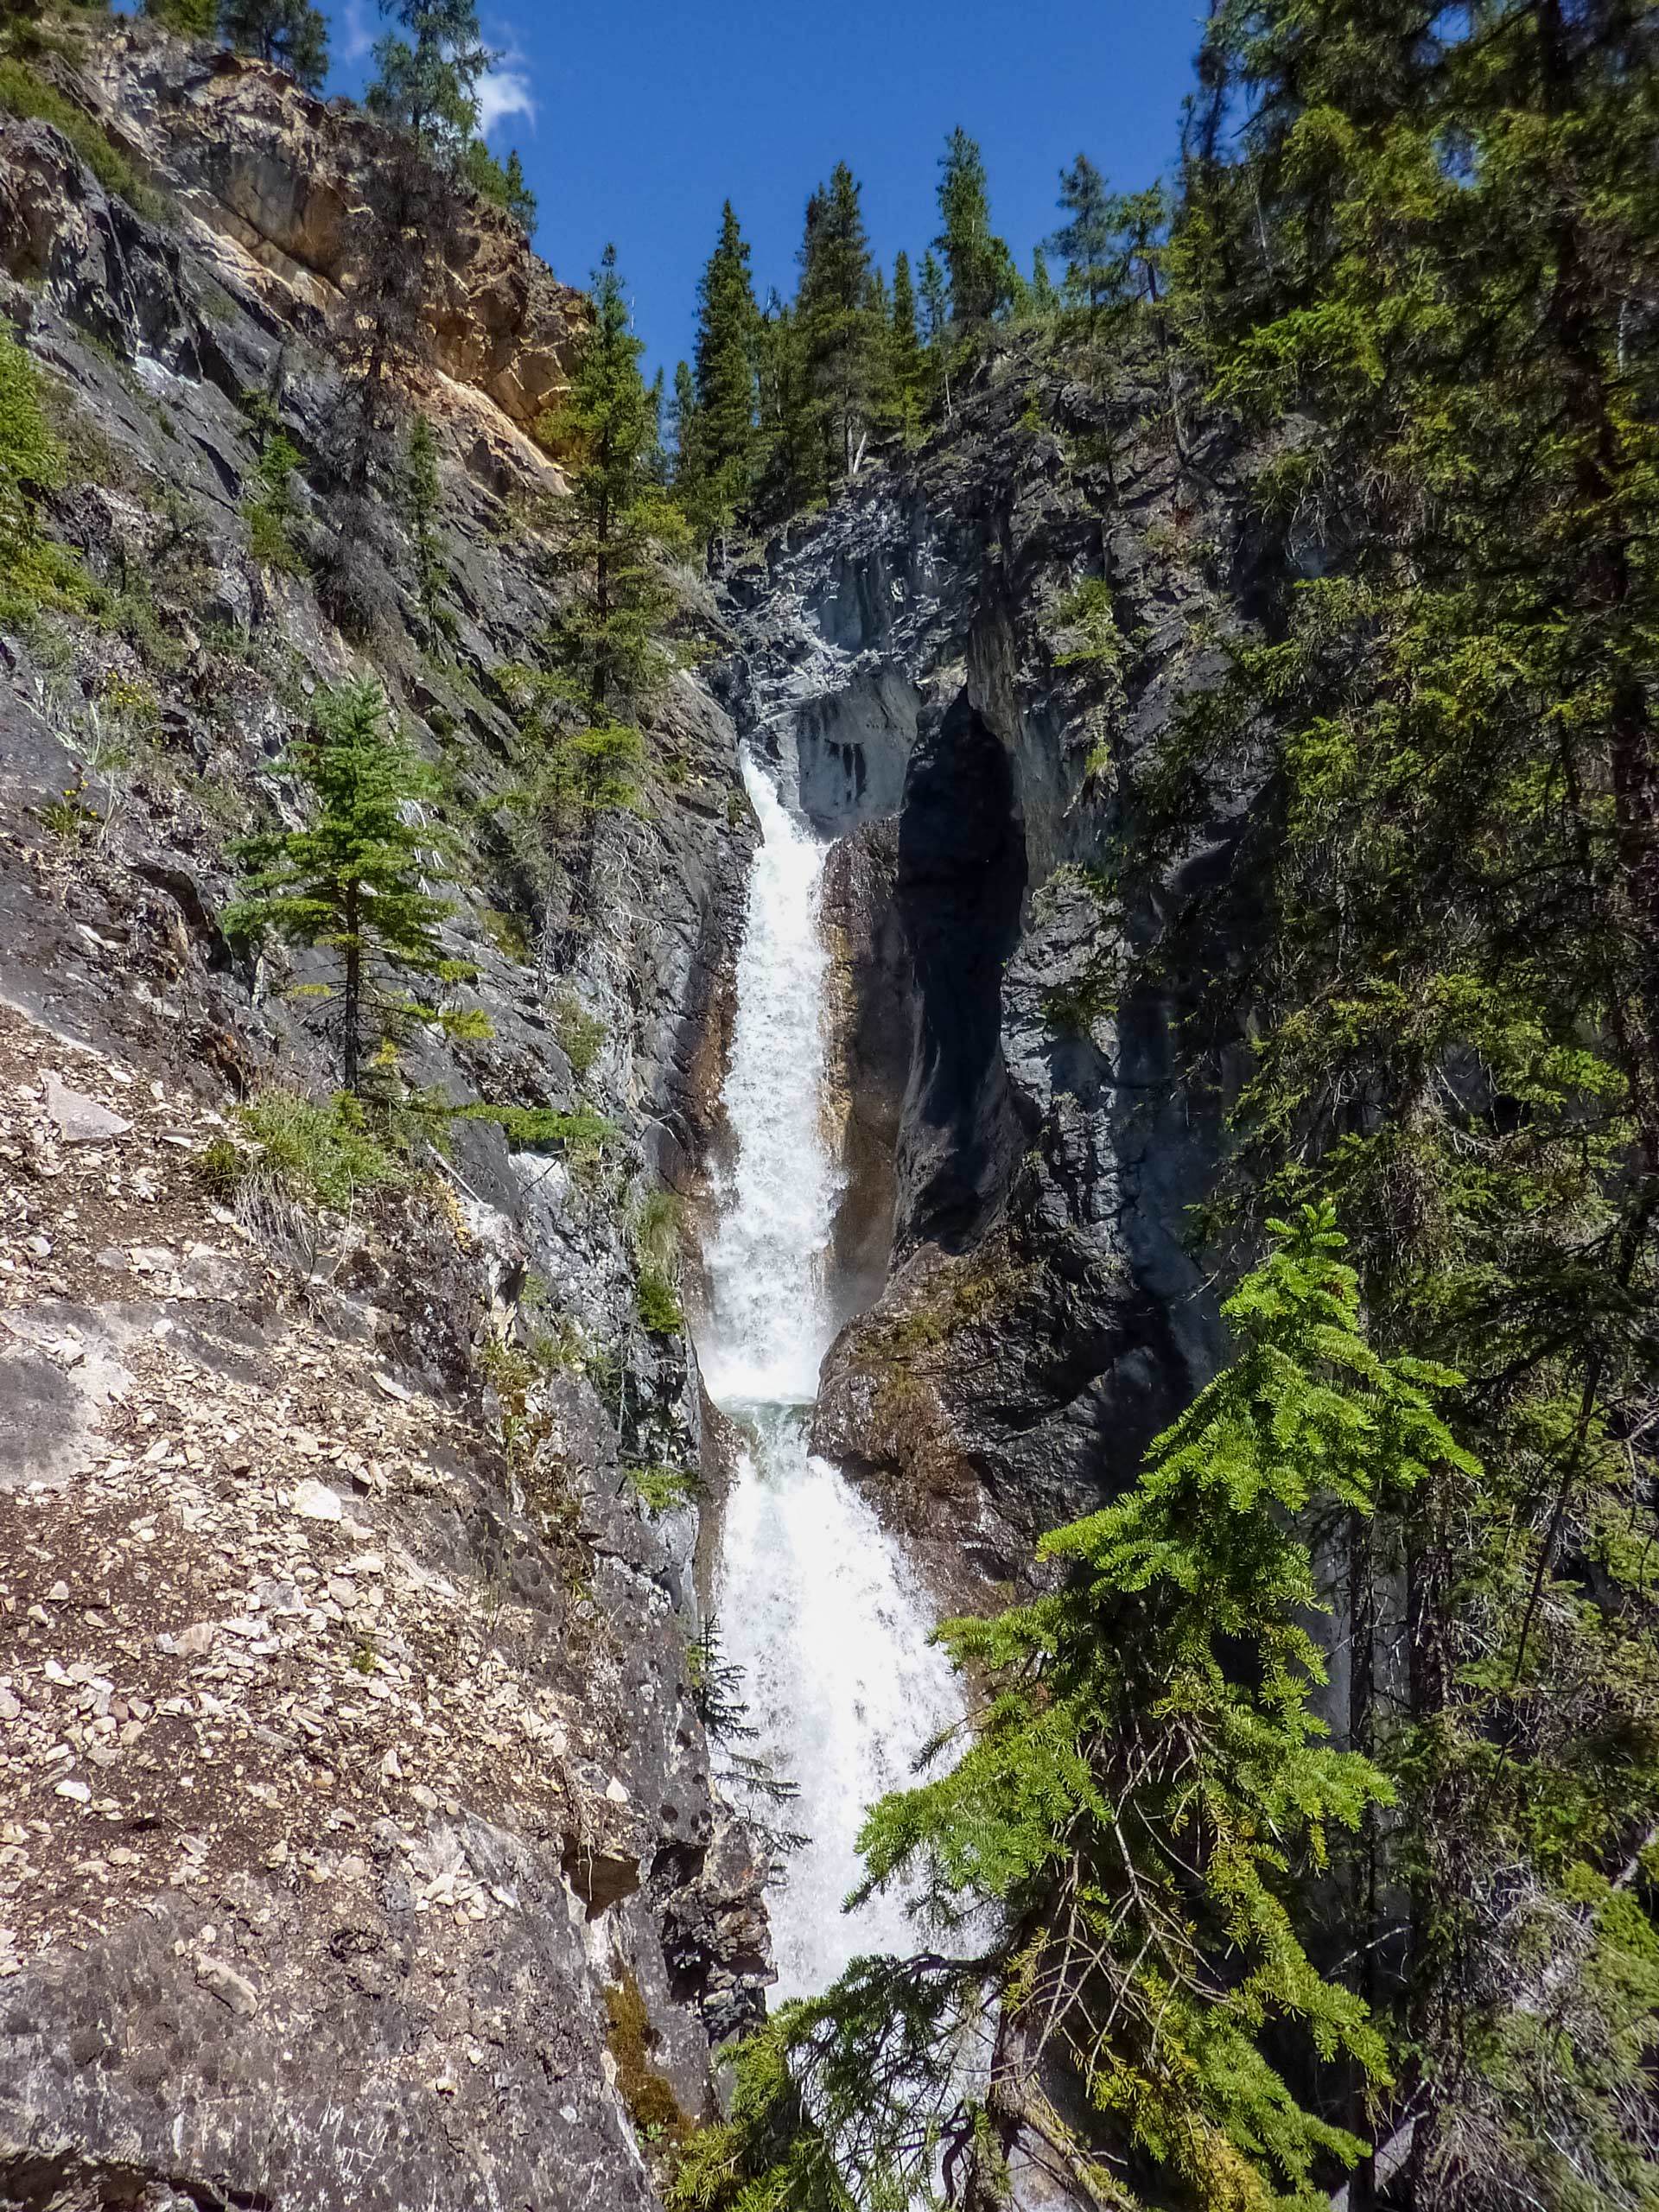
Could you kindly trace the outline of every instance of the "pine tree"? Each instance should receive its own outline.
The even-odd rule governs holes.
[[[1160,819],[1169,849],[1214,803],[1236,807],[1239,764],[1265,743],[1271,926],[1251,986],[1255,1073],[1239,1107],[1236,1224],[1305,1190],[1338,1196],[1380,1343],[1420,1346],[1472,1376],[1447,1411],[1482,1471],[1437,1469],[1377,1527],[1349,1533],[1350,1735],[1400,1777],[1402,1807],[1352,1853],[1351,1942],[1411,2062],[1389,2154],[1417,2212],[1497,2212],[1519,2203],[1637,2205],[1651,2194],[1659,2119],[1650,2075],[1659,1959],[1648,1887],[1659,1819],[1659,1685],[1650,1656],[1659,1589],[1630,1531],[1650,1510],[1645,1446],[1659,1407],[1659,773],[1649,681],[1659,589],[1650,550],[1659,517],[1659,362],[1630,304],[1659,296],[1659,197],[1652,169],[1654,61],[1649,10],[1616,3],[1423,11],[1388,0],[1220,10],[1212,20],[1177,232],[1165,243],[1153,208],[1123,223],[1146,298],[1173,306],[1203,369],[1252,442],[1255,512],[1332,549],[1332,563],[1274,610],[1274,634],[1236,653],[1232,682],[1185,714],[1129,799]]]
[[[1039,321],[1048,321],[1058,311],[1058,301],[1043,249],[1040,245],[1033,250],[1032,275],[1027,287],[1027,312]]]
[[[919,291],[925,354],[928,367],[930,396],[949,416],[953,353],[950,326],[949,283],[944,268],[931,250],[925,253],[921,267]]]
[[[394,16],[407,36],[390,34],[378,41],[373,53],[378,72],[365,97],[371,111],[412,135],[431,152],[449,160],[460,160],[476,135],[480,116],[477,85],[497,58],[482,42],[476,8],[470,0],[380,0],[382,14]]]
[[[908,254],[900,250],[895,261],[886,340],[883,387],[884,401],[880,425],[883,434],[899,438],[907,448],[919,436],[927,405],[930,376],[918,323],[918,302]]]
[[[326,78],[328,63],[327,19],[308,0],[224,0],[218,15],[220,35],[233,48],[287,70],[306,90],[319,92]]]
[[[940,2183],[949,2204],[1001,2203],[1008,2157],[1023,2149],[1089,2202],[1124,2212],[1147,2202],[1243,2212],[1325,2202],[1312,2183],[1319,2163],[1352,2164],[1363,2147],[1293,2089],[1287,2061],[1346,2061],[1384,2083],[1388,2058],[1363,2003],[1309,1956],[1319,1918],[1312,1891],[1332,1844],[1392,1794],[1370,1760],[1332,1746],[1311,1707],[1326,1674],[1308,1624],[1319,1599],[1306,1526],[1321,1514],[1370,1515],[1379,1499],[1408,1496],[1432,1465],[1475,1471],[1433,1408],[1455,1374],[1372,1351],[1360,1326],[1357,1287],[1329,1211],[1308,1207],[1226,1306],[1238,1356],[1149,1450],[1135,1489],[1121,1501],[1047,1538],[1040,1550],[1065,1576],[1056,1592],[992,1618],[949,1623],[942,1640],[988,1688],[976,1732],[950,1772],[880,1802],[862,1831],[866,1894],[901,1878],[919,1895],[923,1926],[944,1940],[915,1957],[860,1959],[825,1995],[785,2007],[741,2053],[732,2119],[695,2140],[672,2201],[684,2212],[765,2204],[832,2208],[910,2202]]]
[[[436,645],[454,626],[441,601],[449,578],[438,525],[442,500],[438,441],[426,416],[416,416],[409,427],[398,486],[398,504],[410,533],[422,615],[429,642]]]
[[[1117,209],[1103,176],[1084,154],[1079,153],[1071,167],[1060,172],[1059,204],[1071,219],[1046,241],[1050,250],[1063,257],[1065,266],[1065,289],[1069,301],[1087,308],[1092,320],[1097,321],[1103,307],[1118,295],[1123,279],[1117,246]]]
[[[815,191],[808,203],[795,316],[809,385],[819,410],[826,446],[825,473],[831,480],[857,473],[876,378],[880,327],[870,305],[871,262],[860,201],[860,188],[847,163],[837,163],[828,185]]]
[[[647,387],[639,369],[644,346],[633,333],[613,247],[607,246],[594,280],[592,325],[583,336],[566,397],[538,423],[538,435],[567,469],[571,493],[547,518],[558,544],[556,567],[574,587],[573,599],[549,645],[581,705],[600,715],[632,711],[662,687],[676,664],[659,635],[676,607],[658,555],[684,544],[684,526],[661,485],[660,391]]]
[[[405,817],[438,795],[437,779],[390,723],[385,696],[377,683],[365,680],[319,694],[310,731],[295,741],[276,764],[275,772],[293,779],[315,806],[315,819],[308,829],[268,832],[244,841],[238,854],[251,867],[240,899],[226,911],[226,926],[232,935],[256,939],[267,933],[329,952],[336,963],[336,981],[315,992],[336,1007],[341,1084],[353,1095],[362,1088],[365,1049],[377,1033],[389,1048],[410,1024],[435,1023],[458,1036],[482,1034],[476,1014],[450,1014],[391,988],[391,979],[403,975],[454,983],[474,972],[446,954],[438,930],[454,906],[425,887],[450,881],[442,835]]]
[[[693,403],[690,414],[677,405],[680,455],[677,480],[688,516],[705,542],[724,536],[736,513],[747,505],[753,486],[759,449],[757,357],[760,319],[749,272],[749,251],[729,200],[723,207],[720,236],[699,284],[697,328],[694,352]]]
[[[1006,243],[991,232],[986,173],[979,146],[958,126],[950,135],[940,162],[941,176],[938,194],[943,228],[933,244],[943,257],[949,281],[951,319],[957,338],[973,340],[1007,308],[1014,288],[1014,267]]]

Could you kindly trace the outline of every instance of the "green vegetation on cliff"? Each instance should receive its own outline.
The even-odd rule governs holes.
[[[1380,2087],[1389,2081],[1388,2052],[1359,1996],[1314,1967],[1297,1928],[1296,1895],[1328,1865],[1332,1841],[1395,1793],[1371,1761],[1333,1746],[1309,1706],[1326,1672],[1307,1622],[1319,1598],[1306,1528],[1333,1514],[1361,1517],[1414,1491],[1432,1465],[1478,1474],[1433,1408],[1456,1375],[1372,1352],[1359,1325],[1357,1287],[1329,1213],[1309,1208],[1227,1305],[1240,1355],[1149,1452],[1136,1487],[1119,1503],[1049,1537],[1041,1549],[1066,1578],[1053,1597],[941,1631],[952,1656],[988,1685],[973,1738],[947,1773],[877,1804],[863,1831],[867,1891],[904,1882],[939,1948],[913,1960],[862,1960],[825,1997],[790,2006],[741,2056],[733,2120],[699,2139],[678,2190],[683,2207],[912,2202],[939,2163],[993,2190],[1022,2138],[1100,2204],[1128,2204],[1099,2139],[1116,2139],[1162,2202],[1173,2188],[1211,2208],[1307,2202],[1317,2159],[1352,2160],[1360,2148],[1292,2090],[1281,2050],[1346,2059]],[[1064,2110],[1058,2080],[1081,2085],[1087,2118]]]
[[[387,1050],[411,1024],[435,1023],[458,1035],[476,1027],[477,1015],[449,1013],[388,986],[394,975],[446,982],[463,981],[473,970],[446,953],[438,929],[454,906],[426,887],[451,880],[443,866],[445,838],[419,818],[419,808],[439,795],[436,779],[389,722],[385,696],[377,683],[364,680],[319,696],[312,729],[294,741],[276,767],[297,783],[315,816],[303,829],[270,830],[245,841],[241,850],[251,868],[242,899],[225,915],[227,931],[256,940],[268,934],[327,953],[334,973],[330,982],[301,987],[335,1007],[340,1083],[349,1094],[360,1090],[373,1044]]]

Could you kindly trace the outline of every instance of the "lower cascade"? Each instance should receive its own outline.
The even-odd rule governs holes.
[[[796,1792],[779,1819],[809,1839],[792,1856],[772,1913],[780,1999],[821,1990],[858,1954],[912,1948],[904,1899],[888,1894],[847,1915],[842,1905],[861,1871],[855,1842],[867,1804],[906,1780],[922,1748],[963,1716],[961,1688],[946,1659],[928,1643],[933,1613],[919,1582],[868,1503],[834,1465],[808,1450],[811,1405],[834,1325],[826,1266],[839,1185],[823,1129],[825,952],[819,931],[819,892],[827,849],[790,816],[762,769],[746,761],[745,778],[762,827],[737,973],[737,1017],[724,1103],[738,1149],[708,1261],[711,1308],[699,1348],[710,1394],[746,1434],[724,1519],[715,1601],[724,1657],[741,1669],[750,1753]]]

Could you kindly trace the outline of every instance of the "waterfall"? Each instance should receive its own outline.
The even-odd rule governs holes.
[[[921,1745],[962,1714],[961,1689],[946,1659],[927,1643],[932,1613],[916,1577],[867,1503],[835,1467],[807,1449],[810,1407],[834,1326],[825,1272],[839,1183],[823,1134],[825,950],[819,929],[819,891],[826,849],[791,818],[764,772],[747,761],[744,772],[762,828],[737,972],[737,1014],[724,1103],[738,1148],[707,1259],[710,1310],[699,1347],[709,1392],[748,1435],[727,1505],[715,1597],[724,1657],[744,1670],[741,1691],[756,1737],[741,1745],[798,1791],[779,1820],[810,1840],[789,1859],[787,1881],[771,1907],[780,1999],[823,1988],[859,1953],[914,1948],[901,1898],[889,1895],[849,1916],[840,1905],[862,1869],[854,1844],[868,1802],[906,1781]]]

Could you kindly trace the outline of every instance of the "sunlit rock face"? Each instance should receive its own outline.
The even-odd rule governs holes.
[[[694,1197],[717,1123],[754,826],[731,722],[701,683],[682,677],[650,718],[661,788],[600,834],[593,925],[543,958],[517,861],[480,824],[523,774],[523,741],[490,672],[533,657],[555,610],[528,516],[561,480],[524,432],[558,383],[582,307],[489,209],[464,208],[402,374],[438,446],[438,530],[451,627],[435,652],[393,502],[353,500],[340,445],[372,143],[360,121],[257,66],[71,10],[88,59],[41,65],[101,117],[155,194],[137,207],[102,187],[56,129],[0,115],[0,306],[35,363],[68,454],[47,519],[114,612],[53,640],[19,622],[0,639],[0,2203],[36,2212],[230,2203],[301,2212],[534,2204],[546,2212],[651,2212],[661,2199],[622,2061],[636,2059],[690,2120],[715,2111],[714,2050],[758,2017],[772,1976],[762,1856],[717,1787],[687,1654],[700,1628],[693,1508],[648,1505],[630,1470],[696,1464],[710,1414],[683,1338],[641,1327],[629,1207],[657,1179]],[[603,1118],[603,1158],[579,1164],[480,1120],[410,1147],[405,1175],[324,1220],[276,1192],[213,1181],[212,1147],[248,1143],[237,1108],[275,1088],[329,1099],[339,1061],[308,992],[324,978],[318,953],[232,944],[221,920],[238,888],[234,838],[298,796],[269,772],[325,685],[371,673],[450,794],[465,848],[444,938],[488,1032],[465,1046],[417,1033],[404,1071],[432,1100],[510,1102]],[[297,451],[291,569],[253,559],[245,510],[261,453],[249,395],[265,397]],[[579,1077],[570,1001],[599,1036]]]
[[[211,47],[187,45],[141,23],[106,46],[92,85],[116,134],[232,262],[244,257],[264,273],[266,295],[279,313],[349,317],[374,234],[363,215],[375,163],[384,159],[385,137],[346,103],[326,104],[304,92],[285,73]],[[439,366],[459,383],[484,393],[519,429],[529,429],[564,384],[572,341],[587,315],[583,296],[556,281],[508,217],[483,200],[470,201],[452,225],[423,308]]]

